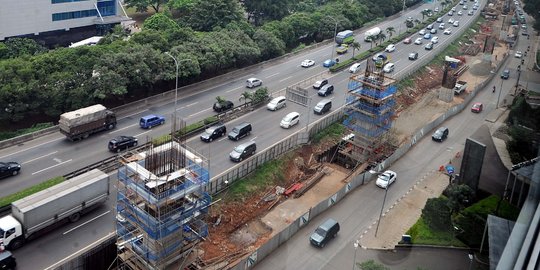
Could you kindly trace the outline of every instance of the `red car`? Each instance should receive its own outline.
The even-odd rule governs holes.
[[[412,42],[411,38],[407,38],[405,39],[404,39],[403,43],[406,44],[410,44]]]
[[[478,113],[480,113],[483,109],[483,104],[479,102],[475,103],[474,103],[471,109],[471,112]]]

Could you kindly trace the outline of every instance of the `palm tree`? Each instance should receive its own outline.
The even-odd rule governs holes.
[[[217,95],[216,99],[219,104],[224,104],[222,103],[226,102],[226,99],[222,98],[224,97],[218,96]]]
[[[422,13],[422,21],[424,21],[425,17],[426,15],[427,17],[428,11],[426,10],[422,10],[421,15]]]
[[[421,21],[417,19],[414,20],[415,25],[418,25]]]
[[[253,93],[246,91],[245,92],[244,91],[239,99],[240,103],[243,99],[244,100],[244,104],[246,104],[248,99],[251,101],[253,100],[253,95],[254,97]]]
[[[361,49],[361,44],[358,42],[354,41],[350,46],[351,46],[353,50],[352,57],[353,59],[354,57],[356,49],[357,50]]]
[[[386,32],[388,33],[390,38],[392,37],[393,33],[395,33],[395,28],[391,26],[386,28]]]
[[[372,49],[374,41],[375,41],[376,36],[374,35],[369,35],[367,38],[368,40],[371,44],[370,49]]]
[[[382,31],[378,36],[379,42],[380,40],[379,45],[383,43],[387,36]]]

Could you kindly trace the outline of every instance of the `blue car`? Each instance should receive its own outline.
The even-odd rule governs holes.
[[[323,62],[323,67],[330,67],[336,64],[337,63],[333,60],[330,59],[326,60]]]
[[[430,33],[426,33],[423,37],[425,38],[423,39],[431,39],[431,37],[432,37]]]
[[[165,119],[163,116],[159,115],[149,115],[141,117],[141,118],[139,123],[140,127],[146,129],[151,128],[155,126],[161,125],[165,123]]]

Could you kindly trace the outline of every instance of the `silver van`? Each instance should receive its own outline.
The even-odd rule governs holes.
[[[328,219],[316,229],[313,233],[310,238],[310,243],[318,247],[319,247],[323,248],[330,240],[336,237],[340,229],[339,223],[336,221],[332,219]]]
[[[251,88],[257,87],[262,85],[262,80],[255,78],[250,78],[248,79],[247,79],[246,83],[246,87]]]
[[[256,150],[256,144],[253,140],[249,142],[245,143],[238,146],[233,149],[229,156],[230,156],[230,160],[234,161],[235,162],[240,162],[254,154]]]
[[[315,114],[319,114],[321,115],[327,112],[331,109],[332,105],[332,101],[329,99],[324,99],[317,103],[317,104],[314,108],[314,112]]]

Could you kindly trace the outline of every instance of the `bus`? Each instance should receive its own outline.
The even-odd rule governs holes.
[[[335,38],[335,40],[338,45],[345,44],[349,44],[353,42],[354,42],[354,35],[353,31],[349,30],[345,30],[338,33],[337,34]]]

